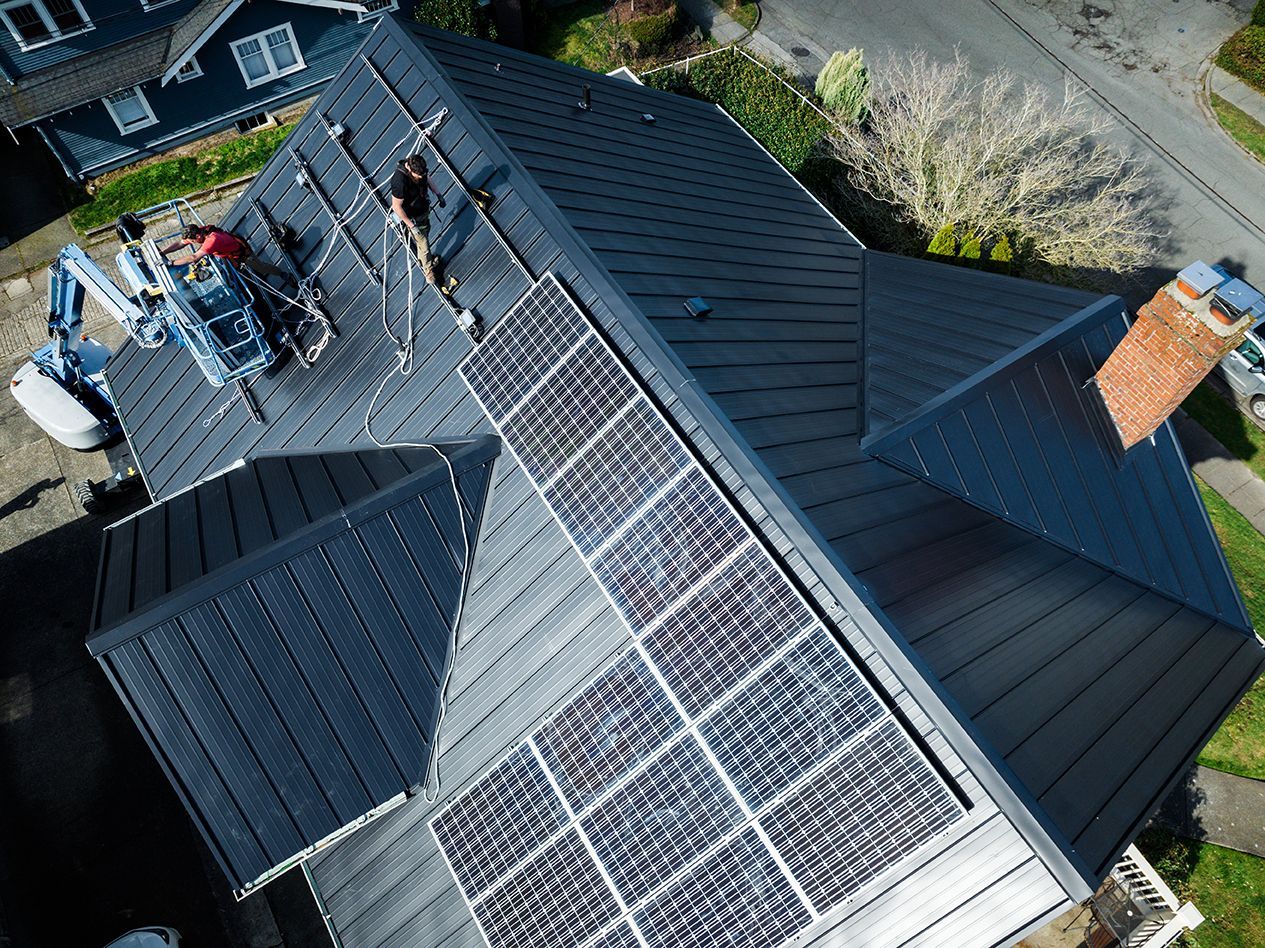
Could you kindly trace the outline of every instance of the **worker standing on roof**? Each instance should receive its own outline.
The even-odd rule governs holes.
[[[421,154],[413,154],[399,162],[391,178],[392,210],[412,234],[416,247],[416,253],[428,283],[435,283],[436,270],[440,262],[438,257],[431,254],[429,243],[429,214],[430,208],[429,193],[433,192],[441,208],[446,202],[440,191],[429,177],[425,157]]]
[[[192,224],[185,227],[180,240],[161,250],[164,256],[185,247],[197,247],[194,252],[171,261],[171,266],[181,266],[195,263],[207,255],[226,259],[235,264],[247,268],[260,277],[278,276],[291,285],[296,281],[286,271],[255,256],[245,241],[231,233],[212,226]]]

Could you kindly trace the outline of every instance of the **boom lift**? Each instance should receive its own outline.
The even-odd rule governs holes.
[[[310,364],[293,333],[285,312],[290,303],[278,292],[255,292],[251,286],[268,291],[260,278],[245,278],[230,261],[207,256],[188,267],[171,266],[158,248],[176,238],[187,223],[203,223],[189,203],[179,200],[120,217],[115,226],[122,243],[115,261],[130,293],[120,288],[80,247],[67,244],[49,268],[49,342],[14,374],[10,391],[28,416],[57,441],[77,450],[90,451],[121,440],[122,424],[103,374],[112,349],[83,332],[82,308],[88,294],[117,321],[138,346],[155,349],[171,342],[187,348],[212,386],[234,385],[255,422],[263,421],[246,384],[251,377],[270,368],[287,348],[306,365]],[[174,215],[174,232],[147,238],[145,220]],[[304,309],[312,313],[319,297],[309,291],[301,298]]]

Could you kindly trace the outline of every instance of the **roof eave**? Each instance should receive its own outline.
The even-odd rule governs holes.
[[[205,28],[182,50],[168,50],[167,65],[161,77],[161,85],[165,86],[178,72],[183,65],[198,52],[201,47],[206,43],[242,5],[245,0],[232,0],[215,18],[209,25]],[[190,15],[197,10],[195,6]]]

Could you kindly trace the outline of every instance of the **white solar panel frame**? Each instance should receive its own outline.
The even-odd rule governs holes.
[[[588,449],[618,417],[642,401],[659,417],[669,434],[692,460],[685,470],[695,466],[710,483],[732,515],[736,516],[748,540],[702,576],[676,600],[666,606],[653,622],[640,629],[633,627],[624,614],[619,604],[593,569],[591,559],[573,538],[565,522],[546,496],[545,487],[562,477],[574,466],[575,456],[553,473],[544,484],[531,474],[532,468],[523,463],[512,440],[502,430],[501,418],[489,408],[466,373],[466,362],[459,367],[463,378],[475,399],[501,435],[505,445],[523,468],[557,523],[590,570],[608,600],[629,626],[635,643],[626,655],[635,651],[659,678],[659,682],[676,705],[678,711],[688,723],[686,727],[641,761],[582,810],[574,812],[571,821],[554,835],[557,839],[572,831],[579,832],[599,868],[601,863],[580,826],[580,822],[673,746],[691,736],[698,741],[722,780],[726,781],[734,798],[748,815],[746,820],[739,823],[714,846],[695,857],[674,876],[634,904],[627,906],[626,911],[582,944],[582,948],[594,948],[623,926],[628,926],[641,945],[647,945],[636,924],[635,915],[640,909],[668,890],[680,879],[692,872],[720,849],[748,831],[756,833],[761,839],[771,858],[778,866],[814,922],[824,916],[819,912],[761,826],[759,818],[793,794],[830,766],[858,742],[888,723],[895,727],[912,752],[921,762],[934,781],[953,803],[958,811],[956,819],[965,815],[965,810],[944,780],[938,769],[931,764],[894,715],[891,708],[875,690],[869,679],[861,669],[856,669],[865,687],[887,712],[849,742],[818,762],[771,800],[767,801],[758,813],[752,813],[709,747],[699,729],[699,724],[714,714],[724,701],[762,674],[815,629],[819,629],[832,640],[850,666],[855,664],[821,622],[812,606],[803,596],[797,584],[792,582],[770,551],[764,540],[752,531],[745,516],[734,506],[727,493],[718,486],[708,471],[699,463],[694,449],[679,436],[675,427],[662,414],[646,393],[642,384],[627,368],[623,361],[552,273],[547,273],[519,302],[509,315],[494,326],[484,341],[467,360],[468,363],[498,331],[508,332],[516,323],[510,316],[519,316],[518,306],[526,303],[539,288],[547,286],[551,301],[563,301],[589,325],[588,333],[582,335],[568,348],[564,357],[548,367],[538,380],[511,406],[510,413],[516,412],[521,405],[535,395],[545,381],[557,373],[565,362],[585,345],[590,335],[597,341],[632,384],[636,393],[625,406],[588,437],[578,450],[576,457]],[[717,698],[697,716],[691,716],[681,704],[644,647],[644,638],[655,630],[665,619],[684,607],[699,591],[704,589],[731,564],[743,554],[754,549],[771,565],[775,576],[780,577],[794,597],[813,619],[809,626],[791,637],[775,652],[741,678],[722,696]],[[517,867],[508,872],[494,885],[474,900],[466,899],[473,913],[475,904],[515,874]],[[602,872],[613,896],[622,903],[623,897],[604,867]],[[900,865],[899,861],[889,864],[868,882],[868,886]],[[430,820],[433,833],[435,824],[461,796],[461,794]],[[555,790],[569,810],[570,805],[555,781]],[[481,925],[480,930],[489,945],[497,948]],[[548,772],[549,768],[537,750],[539,762]],[[445,853],[445,860],[455,877],[456,873]],[[845,903],[841,902],[831,907],[832,913]],[[536,750],[532,738],[528,738],[527,744]],[[517,748],[513,748],[506,755],[512,754]],[[464,893],[464,888],[459,884],[459,889]],[[786,943],[794,940],[796,933]],[[921,845],[930,844],[929,839]],[[847,901],[855,897],[855,892]],[[630,521],[637,517],[629,516]]]

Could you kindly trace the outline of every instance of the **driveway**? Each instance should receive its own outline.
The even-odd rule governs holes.
[[[1120,127],[1115,138],[1149,163],[1158,185],[1169,235],[1157,268],[1168,273],[1196,259],[1222,263],[1265,287],[1265,167],[1244,153],[1205,112],[1198,91],[1203,62],[1249,17],[1253,0],[1096,0],[1095,4],[1073,0],[960,0],[944,5],[901,0],[875,5],[853,0],[763,0],[760,30],[786,49],[795,48],[804,71],[814,75],[831,50],[862,46],[872,64],[917,46],[939,59],[951,58],[958,48],[979,75],[1002,66],[1057,93],[1069,72],[1091,90],[1097,107],[1110,113]]]

